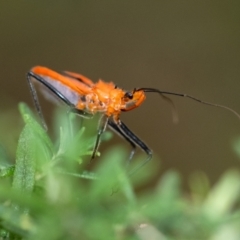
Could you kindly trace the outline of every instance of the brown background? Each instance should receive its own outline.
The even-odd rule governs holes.
[[[117,85],[129,90],[135,87],[152,87],[171,91],[187,93],[208,101],[228,105],[240,113],[240,81],[240,1],[195,1],[191,0],[179,1],[131,1],[127,0],[115,1],[72,1],[0,1],[0,64],[1,128],[1,141],[9,148],[9,142],[16,143],[18,133],[11,135],[13,129],[17,128],[19,116],[10,121],[6,120],[7,116],[17,111],[17,102],[22,101],[32,104],[25,78],[26,73],[33,65],[44,65],[56,70],[67,70],[79,72],[95,80],[101,78],[107,81],[114,81]],[[234,115],[229,112],[216,108],[205,106],[186,99],[173,98],[179,112],[180,120],[178,125],[173,125],[169,105],[154,94],[150,94],[142,107],[131,112],[122,114],[122,118],[134,132],[141,136],[161,159],[161,171],[171,168],[178,169],[184,176],[195,170],[204,170],[214,181],[226,168],[239,166],[239,160],[233,149],[233,143],[240,135],[240,122]],[[45,111],[49,105],[44,101]],[[116,137],[115,142],[121,142]]]

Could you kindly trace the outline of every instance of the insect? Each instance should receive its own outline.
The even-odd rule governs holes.
[[[174,106],[171,100],[164,95],[173,95],[181,97],[185,97],[201,103],[226,109],[232,112],[240,119],[240,115],[235,111],[228,107],[203,101],[190,95],[159,90],[154,88],[135,88],[130,91],[126,91],[118,87],[112,82],[105,82],[101,80],[95,83],[88,78],[80,74],[66,71],[61,74],[54,71],[48,68],[40,66],[35,66],[28,72],[27,77],[28,82],[35,106],[44,127],[47,128],[41,109],[35,88],[33,82],[35,80],[46,88],[49,92],[57,97],[69,107],[71,112],[73,112],[85,118],[90,118],[97,113],[101,113],[100,123],[91,159],[95,157],[97,151],[99,146],[102,133],[109,127],[113,130],[130,144],[132,148],[129,158],[128,163],[131,161],[135,153],[137,146],[146,153],[147,157],[137,168],[138,169],[151,160],[153,154],[151,149],[138,137],[119,119],[122,112],[130,111],[140,106],[146,100],[146,93],[159,93],[164,99],[168,101]]]

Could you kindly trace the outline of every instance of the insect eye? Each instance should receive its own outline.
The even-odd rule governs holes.
[[[133,97],[133,93],[131,92],[126,92],[124,96],[126,98],[132,99]]]

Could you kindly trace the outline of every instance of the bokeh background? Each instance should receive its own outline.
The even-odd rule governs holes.
[[[68,70],[82,73],[95,81],[101,78],[107,81],[114,81],[118,86],[129,90],[135,87],[150,87],[177,92],[187,93],[203,100],[226,105],[240,112],[240,13],[240,1],[233,0],[210,1],[206,0],[198,1],[187,0],[183,1],[153,1],[132,0],[110,1],[106,0],[98,1],[0,1],[0,94],[1,98],[0,105],[0,140],[10,154],[14,154],[14,149],[21,126],[21,121],[17,111],[18,102],[23,101],[33,105],[25,77],[28,70],[35,65],[43,65],[59,71]],[[178,110],[180,120],[177,125],[173,125],[170,106],[156,94],[149,94],[146,101],[141,108],[122,114],[122,120],[150,146],[161,161],[161,166],[155,160],[151,164],[159,167],[158,175],[170,168],[178,169],[186,179],[191,172],[199,170],[206,172],[213,183],[226,168],[239,167],[239,160],[233,149],[233,144],[240,135],[240,121],[231,113],[218,108],[209,107],[183,98],[172,98]],[[49,102],[42,102],[45,114],[51,117]],[[114,144],[122,141],[118,138],[114,138]]]

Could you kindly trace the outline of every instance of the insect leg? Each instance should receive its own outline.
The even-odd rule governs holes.
[[[36,90],[32,82],[31,77],[35,78],[35,77],[30,71],[27,75],[27,79],[29,86],[31,94],[32,95],[34,104],[38,114],[41,120],[41,122],[45,130],[47,130],[47,126],[44,118],[42,112],[39,102]]]
[[[100,140],[102,133],[106,130],[107,124],[108,126],[109,117],[105,115],[103,115],[100,119],[100,123],[99,125],[98,132],[95,144],[91,158],[92,161],[95,157],[97,151],[100,144]]]
[[[128,138],[129,140],[140,148],[147,154],[147,158],[138,166],[130,172],[130,175],[134,174],[137,171],[144,166],[147,162],[151,160],[152,156],[152,152],[147,145],[134,134],[120,119],[114,119],[114,122],[118,127],[122,134],[126,136],[125,139]]]
[[[118,125],[114,122],[110,120],[109,119],[108,126],[109,127],[119,135],[125,139],[130,144],[132,148],[129,158],[127,162],[127,165],[128,167],[135,153],[136,149],[136,144],[126,135],[120,130]]]

